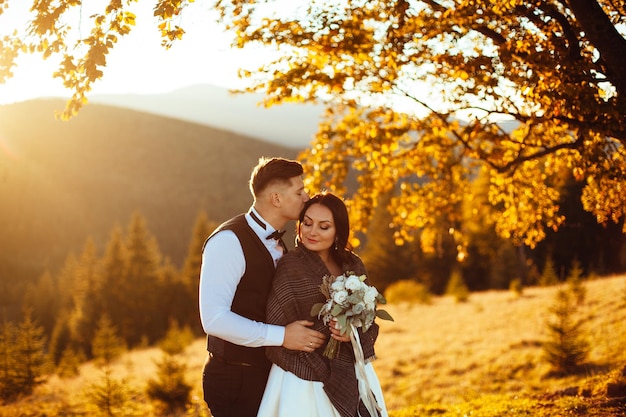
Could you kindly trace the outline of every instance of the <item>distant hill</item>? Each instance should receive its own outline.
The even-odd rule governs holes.
[[[317,131],[323,107],[318,105],[299,103],[287,103],[266,108],[258,104],[264,99],[261,94],[231,94],[227,88],[206,84],[178,89],[169,93],[153,94],[96,95],[90,96],[90,103],[104,104],[148,112],[206,125],[292,147],[303,148],[310,144],[314,135]]]
[[[193,225],[199,212],[204,210],[211,220],[220,221],[246,209],[252,203],[247,183],[251,169],[261,156],[295,157],[300,150],[210,127],[147,113],[95,104],[90,104],[81,110],[78,116],[66,122],[54,120],[54,111],[64,108],[64,100],[49,99],[0,106],[0,280],[37,276],[46,269],[55,273],[70,251],[79,252],[89,235],[102,250],[115,226],[127,227],[133,212],[138,210],[146,217],[150,231],[155,234],[162,252],[179,265],[186,253]]]

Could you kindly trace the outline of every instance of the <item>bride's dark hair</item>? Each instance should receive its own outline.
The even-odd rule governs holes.
[[[326,207],[331,211],[335,225],[336,234],[335,239],[335,243],[330,250],[331,255],[340,267],[349,259],[349,253],[352,248],[348,240],[350,232],[349,219],[347,208],[344,202],[340,198],[333,194],[328,192],[321,192],[311,197],[305,204],[300,214],[299,218],[298,231],[303,220],[306,212],[309,207],[314,204],[320,204]]]

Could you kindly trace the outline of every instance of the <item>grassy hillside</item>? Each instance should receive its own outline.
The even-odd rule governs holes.
[[[546,322],[557,288],[528,288],[520,298],[507,291],[495,291],[471,294],[469,302],[458,304],[450,297],[436,297],[430,305],[389,305],[385,308],[394,316],[395,322],[380,321],[381,330],[377,346],[378,359],[375,364],[386,398],[391,417],[426,416],[482,416],[487,417],[518,416],[621,416],[626,414],[626,398],[609,398],[606,394],[607,382],[620,379],[614,375],[626,366],[626,275],[585,282],[586,296],[580,314],[591,349],[587,364],[579,374],[563,377],[551,376],[549,366],[542,358],[541,344],[546,338]],[[61,380],[54,376],[30,398],[12,406],[0,407],[0,416],[18,415],[33,416],[43,415],[43,409],[51,416],[63,408],[65,415],[79,415],[84,388],[100,375],[91,363],[83,366],[79,378]],[[115,377],[126,379],[139,393],[143,391],[146,379],[155,377],[154,360],[159,358],[160,352],[157,348],[129,352],[116,364]],[[184,353],[184,362],[189,366],[187,380],[194,385],[194,408],[187,415],[204,416],[200,377],[205,355],[205,341],[198,338]],[[152,415],[147,407],[142,415]],[[140,395],[137,401],[146,403]]]
[[[70,251],[78,252],[89,235],[102,250],[115,226],[126,227],[134,211],[139,210],[147,219],[149,228],[155,235],[164,254],[179,265],[185,255],[193,224],[200,210],[206,212],[211,220],[220,221],[247,208],[251,202],[247,184],[251,168],[261,156],[296,157],[297,150],[192,123],[119,108],[91,104],[83,109],[78,116],[66,122],[54,120],[54,111],[64,106],[60,100],[34,100],[0,107],[0,260],[0,281],[37,277],[45,269],[55,272]]]
[[[434,405],[450,412],[457,406],[483,397],[502,396],[537,399],[570,387],[585,387],[586,380],[626,366],[626,276],[585,282],[587,293],[577,317],[584,321],[583,329],[591,346],[587,364],[580,374],[566,377],[551,376],[550,366],[543,358],[542,344],[548,337],[546,323],[555,300],[556,287],[525,289],[520,299],[505,291],[493,291],[471,295],[467,303],[458,304],[450,297],[437,298],[432,305],[403,306],[397,305],[388,308],[393,316],[398,318],[395,323],[381,322],[382,335],[378,344],[380,359],[376,364],[391,409],[401,409],[414,404]],[[541,415],[537,413],[511,415]],[[556,412],[548,415],[563,415]]]

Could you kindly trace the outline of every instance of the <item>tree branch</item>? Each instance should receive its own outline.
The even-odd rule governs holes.
[[[607,68],[607,76],[611,79],[611,83],[615,86],[620,96],[626,95],[626,41],[617,30],[598,2],[593,0],[568,0],[569,6],[584,31],[586,36],[599,52],[601,57],[606,64]]]

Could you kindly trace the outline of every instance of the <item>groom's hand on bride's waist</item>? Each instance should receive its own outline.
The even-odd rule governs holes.
[[[285,336],[282,346],[288,349],[307,352],[311,352],[320,347],[324,342],[326,338],[324,334],[310,328],[314,323],[306,320],[299,320],[291,323],[285,327]]]

